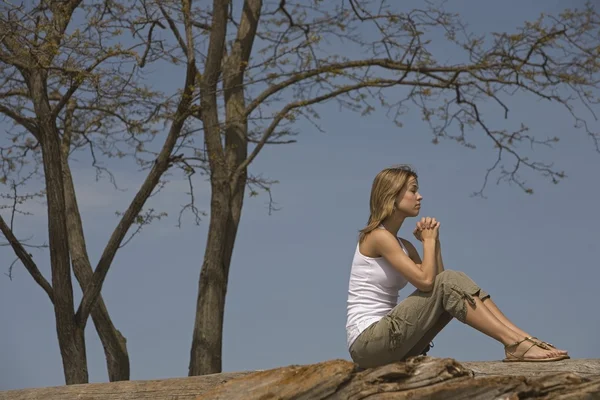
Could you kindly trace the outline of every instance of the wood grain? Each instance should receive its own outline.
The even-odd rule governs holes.
[[[158,380],[113,382],[6,391],[0,392],[0,400],[168,400],[293,400],[334,400],[443,399],[525,399],[542,398],[546,400],[562,399],[567,400],[600,398],[600,359],[574,359],[548,363],[505,363],[493,361],[477,362],[461,362],[448,358],[417,357],[404,363],[396,363],[362,371],[357,370],[355,364],[345,360],[332,360],[310,365],[294,365],[262,371],[233,372],[201,376]]]

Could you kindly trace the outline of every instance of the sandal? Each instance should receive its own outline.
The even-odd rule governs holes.
[[[538,358],[529,358],[525,356],[528,351],[535,346],[537,346],[545,350],[553,350],[543,342],[534,340],[530,337],[526,337],[520,341],[510,344],[505,346],[505,352],[507,353],[507,357],[501,361],[506,362],[550,362],[562,360],[570,358],[568,355],[563,355],[554,357]],[[520,357],[507,349],[510,347],[515,347],[526,341],[532,342],[531,346],[524,351]]]
[[[543,341],[542,341],[536,337],[528,337],[528,339],[530,339],[543,345],[547,346],[551,348],[550,350],[559,350],[553,344]],[[570,358],[569,356],[568,358]]]

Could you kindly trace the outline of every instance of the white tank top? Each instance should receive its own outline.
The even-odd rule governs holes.
[[[382,257],[373,258],[361,254],[357,244],[351,267],[347,305],[347,320],[346,327],[348,348],[366,328],[383,317],[397,305],[399,291],[407,284],[407,280],[391,265]],[[400,239],[397,238],[404,252],[408,255],[407,250]]]

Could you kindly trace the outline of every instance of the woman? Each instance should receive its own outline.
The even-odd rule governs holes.
[[[397,233],[407,217],[418,217],[423,197],[419,193],[416,173],[405,165],[384,169],[375,177],[372,187],[370,201],[370,215],[367,226],[361,230],[352,265],[349,286],[347,323],[347,343],[352,359],[361,367],[366,368],[378,366],[421,354],[428,349],[429,343],[453,317],[502,343],[506,354],[504,361],[523,361],[540,362],[555,361],[569,358],[568,353],[530,335],[513,324],[498,308],[487,293],[482,290],[465,273],[444,269],[439,238],[440,223],[434,218],[421,218],[413,233],[423,246],[423,260],[409,241],[397,237]],[[418,289],[401,302],[397,304],[398,292],[409,282]]]

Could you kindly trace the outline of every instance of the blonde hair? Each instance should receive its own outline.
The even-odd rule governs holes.
[[[409,165],[398,165],[384,169],[377,174],[372,184],[370,199],[370,214],[367,225],[360,232],[359,241],[362,242],[365,238],[367,234],[374,230],[388,217],[392,215],[398,195],[407,184],[410,177],[418,178],[416,173]]]

